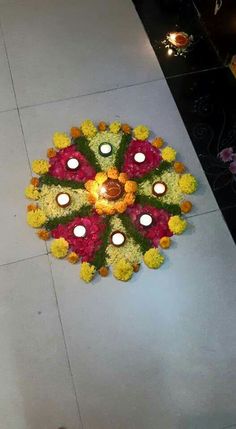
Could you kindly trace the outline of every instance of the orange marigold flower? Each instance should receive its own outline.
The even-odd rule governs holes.
[[[39,179],[37,177],[33,177],[30,182],[34,187],[38,187],[39,183]]]
[[[51,235],[49,231],[43,230],[39,230],[37,233],[38,237],[43,240],[45,241],[49,239]]]
[[[173,166],[176,173],[180,174],[184,172],[185,170],[185,165],[181,162],[176,161]]]
[[[163,146],[164,142],[164,140],[160,137],[155,138],[152,142],[152,145],[157,148],[161,148]]]
[[[107,129],[107,125],[104,121],[100,121],[102,122],[99,122],[98,126],[98,130],[101,131],[105,131]]]
[[[140,264],[136,263],[134,264],[133,265],[133,270],[136,274],[138,272],[140,268]]]
[[[136,192],[137,190],[137,183],[133,181],[127,181],[125,184],[125,191],[128,192]]]
[[[127,193],[125,196],[124,201],[125,201],[127,205],[132,205],[135,201],[135,195],[132,193]]]
[[[108,169],[107,174],[108,178],[113,179],[118,179],[119,175],[119,174],[118,170],[114,167],[112,167]]]
[[[122,124],[121,126],[121,130],[126,134],[130,134],[131,132],[131,127],[127,124]]]
[[[92,190],[94,183],[94,181],[93,180],[89,180],[84,184],[86,185],[84,185],[86,190],[90,192]]]
[[[49,148],[47,151],[47,156],[48,158],[52,158],[56,156],[57,153],[55,149],[53,148]]]
[[[191,202],[186,200],[187,201],[183,201],[180,206],[182,213],[189,213],[192,209],[192,204]]]
[[[166,249],[170,247],[171,243],[171,239],[168,237],[165,236],[161,238],[160,241],[160,246],[164,249]]]
[[[128,177],[127,173],[120,173],[118,178],[121,183],[125,184],[126,182],[127,180],[128,182]]]
[[[121,202],[117,202],[115,205],[115,209],[116,209],[118,213],[124,213],[125,210],[126,212],[127,206],[127,205],[125,201],[119,201]]]
[[[28,212],[32,211],[36,211],[38,208],[38,206],[33,204],[31,204],[27,206],[27,210]]]
[[[70,131],[70,134],[72,138],[76,138],[81,136],[82,134],[81,130],[77,127],[72,127]]]
[[[91,194],[88,194],[87,199],[87,200],[90,204],[94,204],[96,201],[96,197]]]
[[[66,259],[71,263],[73,264],[77,263],[79,259],[79,255],[77,253],[73,252],[69,253]]]
[[[99,274],[103,277],[107,277],[109,273],[109,269],[106,267],[104,266],[99,269]]]

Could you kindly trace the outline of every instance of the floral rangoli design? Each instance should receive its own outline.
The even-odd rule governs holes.
[[[142,260],[150,269],[158,269],[163,263],[165,258],[163,250],[170,248],[172,235],[183,233],[187,226],[187,221],[182,217],[192,209],[192,204],[185,196],[196,191],[197,182],[194,176],[187,172],[183,163],[176,160],[176,152],[172,147],[165,145],[162,137],[149,138],[150,131],[145,125],[139,125],[132,129],[130,125],[120,123],[116,121],[109,124],[101,121],[97,126],[90,120],[84,120],[80,126],[71,128],[70,134],[56,132],[53,137],[54,148],[49,148],[47,152],[48,160],[35,160],[32,164],[32,171],[40,177],[33,177],[25,192],[26,197],[36,202],[27,206],[27,223],[37,230],[38,237],[43,240],[52,239],[50,249],[53,256],[57,258],[66,258],[69,262],[74,264],[81,260],[80,277],[86,282],[90,282],[97,272],[103,277],[108,276],[111,266],[114,277],[119,280],[128,281],[139,270]]]

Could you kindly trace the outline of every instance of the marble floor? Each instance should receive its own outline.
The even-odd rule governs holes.
[[[236,334],[235,330],[236,318],[236,251],[234,242],[193,145],[193,137],[188,132],[159,61],[133,3],[129,0],[0,0],[0,122],[1,170],[0,193],[1,197],[0,284],[0,345],[0,425],[1,429],[223,429],[236,427]],[[118,283],[111,275],[88,286],[80,281],[78,267],[51,258],[44,243],[40,241],[26,224],[24,190],[31,175],[30,162],[36,158],[44,158],[54,131],[66,131],[89,116],[96,121],[117,119],[135,124],[144,123],[178,150],[181,159],[198,178],[200,186],[193,198],[194,210],[189,217],[189,227],[185,234],[175,239],[173,247],[166,253],[167,261],[158,272],[143,268],[129,284]]]

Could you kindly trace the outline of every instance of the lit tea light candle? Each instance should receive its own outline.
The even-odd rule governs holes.
[[[74,237],[81,238],[85,237],[86,233],[86,228],[82,225],[78,225],[74,228],[73,233],[76,236]]]
[[[139,163],[143,163],[145,161],[146,157],[144,153],[140,152],[139,152],[135,154],[134,157],[135,162]]]
[[[156,196],[161,196],[165,194],[167,190],[167,187],[165,183],[161,182],[156,182],[155,184],[154,182],[153,189],[153,194],[158,195]]]
[[[70,205],[71,201],[71,198],[69,194],[67,193],[59,193],[56,197],[56,201],[59,206],[63,208],[64,208]]]
[[[142,226],[147,227],[151,225],[153,221],[152,216],[148,214],[143,214],[142,216],[141,214],[139,221]]]
[[[126,239],[125,235],[121,232],[114,232],[111,237],[111,240],[112,244],[118,247],[122,246],[124,243]]]
[[[73,158],[71,158],[67,161],[67,165],[66,163],[68,169],[71,170],[76,170],[78,169],[80,164],[78,160],[79,159]]]
[[[102,143],[99,147],[99,151],[102,156],[106,157],[110,155],[111,155],[112,151],[112,145],[109,143]]]
[[[168,38],[170,43],[174,46],[178,48],[185,48],[190,42],[190,38],[188,34],[184,32],[172,32],[174,33],[170,33]]]
[[[116,179],[107,179],[103,184],[100,189],[99,192],[101,197],[110,201],[114,201],[118,199],[123,195],[124,191],[124,187],[122,183],[121,183]]]

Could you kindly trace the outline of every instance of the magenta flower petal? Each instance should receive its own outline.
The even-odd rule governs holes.
[[[236,174],[236,161],[235,161],[231,162],[231,163],[229,167],[229,169],[232,174]]]
[[[224,162],[228,162],[232,160],[233,158],[233,148],[231,147],[230,147],[223,149],[219,154],[219,158]]]
[[[151,145],[149,141],[132,140],[126,152],[125,157],[123,169],[124,172],[127,173],[130,178],[138,178],[143,176],[148,173],[155,168],[158,168],[162,160],[160,150]],[[144,162],[139,164],[134,161],[134,155],[138,152],[144,153],[146,158]]]

